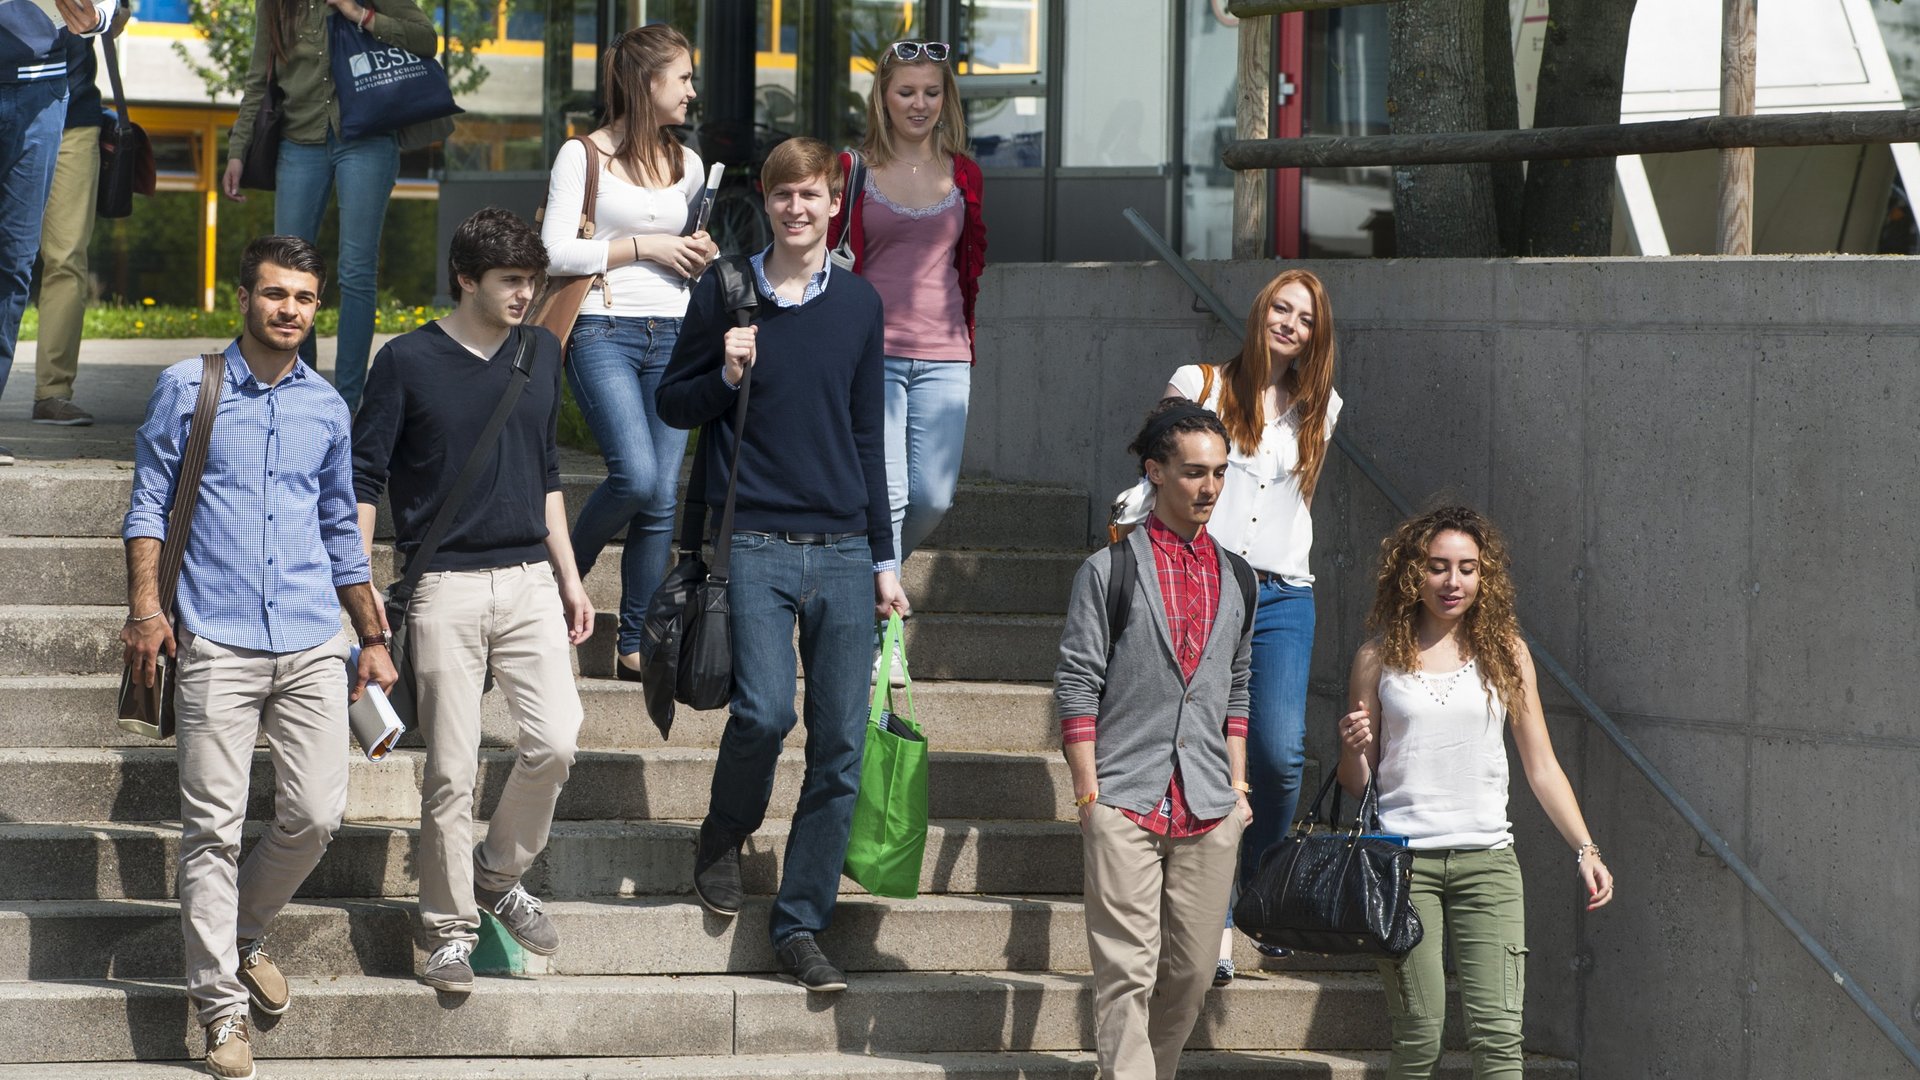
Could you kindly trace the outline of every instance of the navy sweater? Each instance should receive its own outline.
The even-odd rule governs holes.
[[[356,501],[374,506],[390,487],[397,550],[410,563],[509,383],[517,342],[512,333],[490,360],[481,360],[433,322],[388,342],[375,357],[352,432]],[[560,399],[561,358],[558,340],[544,328],[528,327],[531,375],[476,483],[426,570],[430,572],[481,570],[547,560],[545,506],[547,493],[561,489],[556,431]]]
[[[885,473],[882,305],[874,287],[856,275],[835,270],[822,294],[799,308],[781,308],[763,294],[754,320],[759,329],[736,498],[735,528],[742,531],[867,532],[876,563],[895,558]],[[695,288],[671,360],[656,393],[657,414],[669,425],[687,430],[711,424],[700,445],[706,455],[708,520],[717,520],[726,495],[736,394],[723,380],[725,331],[734,324],[721,306],[717,273],[707,273]]]

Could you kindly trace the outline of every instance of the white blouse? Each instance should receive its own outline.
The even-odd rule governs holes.
[[[1443,675],[1383,669],[1378,686],[1381,711],[1381,754],[1377,771],[1379,810],[1383,830],[1408,837],[1409,847],[1426,850],[1502,848],[1513,842],[1508,812],[1509,770],[1504,738],[1506,711],[1498,696],[1483,684],[1477,664],[1470,660],[1462,669]]]
[[[1299,411],[1293,407],[1280,416],[1268,418],[1258,447],[1249,455],[1230,445],[1228,477],[1207,527],[1213,538],[1247,560],[1256,569],[1277,575],[1290,585],[1310,586],[1315,582],[1308,563],[1313,534],[1311,514],[1294,470],[1298,462]],[[1205,401],[1199,401],[1204,378],[1200,365],[1187,365],[1176,370],[1168,382],[1188,398],[1217,413],[1225,373],[1216,370],[1211,393]],[[1343,401],[1332,391],[1327,414],[1324,438],[1330,441]]]
[[[626,317],[685,317],[690,289],[681,275],[657,263],[643,260],[607,269],[609,251],[615,243],[626,244],[639,235],[679,235],[686,224],[689,201],[699,193],[706,173],[698,156],[684,146],[684,177],[673,187],[652,188],[631,184],[608,169],[612,157],[602,154],[592,239],[578,236],[586,170],[585,150],[571,139],[558,152],[551,172],[546,214],[541,223],[541,237],[550,257],[548,272],[557,275],[604,274],[605,288],[596,283],[582,303],[581,313]]]

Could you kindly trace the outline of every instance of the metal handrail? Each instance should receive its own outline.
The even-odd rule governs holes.
[[[1920,1068],[1920,1049],[1843,967],[1650,760],[1562,664],[1534,636],[1521,632],[1538,665],[1553,679],[1765,907],[1916,1069]],[[1244,318],[1233,313],[1222,299],[1136,210],[1128,208],[1122,214],[1154,251],[1215,315],[1238,337],[1243,337]],[[1403,517],[1413,515],[1413,505],[1343,428],[1337,427],[1332,441]]]

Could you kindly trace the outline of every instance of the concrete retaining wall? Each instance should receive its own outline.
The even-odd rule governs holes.
[[[1792,257],[1718,262],[1712,259],[1345,262],[1320,264],[1337,316],[1343,423],[1416,503],[1455,497],[1490,511],[1514,542],[1525,621],[1909,1033],[1920,1038],[1920,847],[1914,843],[1920,767],[1916,639],[1920,637],[1920,328],[1912,263],[1895,259]],[[1891,1047],[1604,738],[1548,694],[1554,739],[1621,885],[1613,907],[1585,915],[1567,854],[1514,770],[1513,808],[1530,889],[1529,1037],[1535,1049],[1577,1056],[1587,1077],[1788,1078],[1909,1075]],[[1231,355],[1233,342],[1163,265],[996,266],[984,280],[966,468],[973,476],[1071,485],[1094,493],[1090,546],[1106,501],[1133,473],[1122,447],[1177,365]],[[1356,469],[1335,456],[1316,500],[1314,568],[1320,578],[1310,752],[1331,759],[1331,725],[1371,593],[1372,560],[1394,515]],[[1274,264],[1209,263],[1198,271],[1242,310]]]

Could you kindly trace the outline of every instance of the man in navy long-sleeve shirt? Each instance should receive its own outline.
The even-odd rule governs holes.
[[[706,426],[707,506],[718,509],[726,499],[736,393],[750,367],[753,378],[739,464],[729,586],[734,693],[696,854],[695,890],[705,907],[727,917],[738,913],[742,895],[738,862],[741,843],[764,821],[782,741],[795,724],[795,624],[806,663],[807,778],[794,815],[768,932],[784,970],[811,991],[841,990],[847,983],[814,941],[831,920],[849,836],[864,747],[873,617],[908,609],[897,575],[883,451],[882,308],[870,284],[851,273],[834,274],[826,256],[826,228],[840,201],[840,170],[829,146],[799,137],[779,145],[761,174],[776,241],[752,261],[761,301],[755,325],[729,329],[715,273],[697,287],[655,402],[661,419],[679,428]]]
[[[113,15],[117,0],[54,0],[61,19],[58,23],[32,3],[0,3],[0,395],[4,392],[29,291],[33,261],[39,245],[42,213],[53,181],[68,95],[63,33],[92,37],[106,29]],[[0,466],[13,464],[13,455],[0,446]]]

